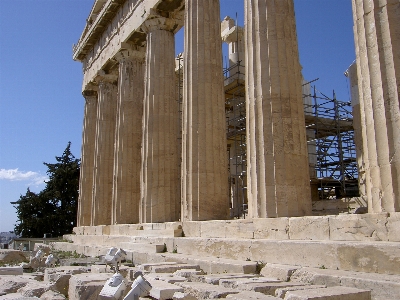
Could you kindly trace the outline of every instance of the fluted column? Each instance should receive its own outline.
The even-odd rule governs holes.
[[[176,26],[175,20],[158,16],[145,22],[142,28],[147,34],[147,47],[145,69],[145,81],[143,127],[141,184],[140,223],[176,221],[179,219],[179,210],[180,206],[179,197],[179,162],[180,156],[178,152],[179,127],[178,100],[175,87],[175,43],[173,30]]]
[[[185,29],[184,82],[182,156],[182,220],[199,220],[226,219],[229,213],[228,174],[225,110],[222,67],[222,53],[220,19],[220,5],[218,0],[185,0]]]
[[[350,83],[350,87],[352,108],[353,122],[354,134],[354,140],[356,151],[356,157],[358,172],[358,183],[360,196],[366,204],[368,201],[368,197],[366,187],[366,163],[364,157],[367,153],[368,149],[364,149],[363,141],[366,141],[365,118],[364,114],[361,114],[360,100],[359,93],[359,82],[357,74],[357,66],[354,62],[344,74],[349,78]]]
[[[134,49],[124,50],[118,53],[116,57],[119,62],[118,98],[115,143],[114,156],[114,176],[112,206],[112,224],[131,224],[139,222],[140,184],[141,152],[144,85],[144,64],[145,52],[139,49]]]
[[[93,179],[92,214],[91,226],[100,225],[111,225],[111,202],[112,198],[113,176],[114,142],[115,134],[117,99],[117,88],[116,84],[117,76],[105,75],[99,78],[99,89],[97,113],[96,135],[95,148],[95,165]]]
[[[247,149],[249,216],[254,218],[296,216],[303,216],[311,213],[311,202],[306,140],[301,84],[301,79],[294,11],[293,0],[245,0],[245,9],[246,80],[247,84]]]
[[[389,212],[400,211],[400,121],[399,98],[400,74],[400,2],[396,0],[352,0],[358,77],[361,81],[359,87],[361,112],[365,120],[367,153],[363,155],[368,158],[368,168],[366,172],[367,194],[370,193],[368,210],[372,213],[379,212]]]
[[[82,93],[85,98],[84,116],[82,137],[81,160],[79,188],[79,193],[77,222],[77,226],[90,226],[91,222],[92,190],[93,179],[94,161],[95,155],[94,155],[96,127],[97,105],[97,90],[87,90]]]

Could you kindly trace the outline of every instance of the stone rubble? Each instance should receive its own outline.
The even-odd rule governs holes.
[[[340,281],[344,279],[349,280],[354,273],[339,271],[297,267],[286,265],[278,265],[268,264],[261,270],[261,274],[228,273],[216,274],[205,274],[198,266],[194,265],[172,262],[162,262],[158,263],[149,263],[136,266],[121,266],[121,274],[126,278],[129,288],[124,291],[125,296],[136,276],[142,274],[152,286],[150,294],[140,299],[155,299],[159,300],[176,299],[188,300],[197,299],[214,299],[218,298],[237,299],[290,299],[300,300],[311,299],[344,300],[397,299],[388,297],[382,298],[376,291],[371,293],[369,285],[365,283],[365,289],[343,286]],[[0,278],[0,299],[36,299],[59,300],[63,299],[80,300],[96,299],[105,283],[114,273],[110,270],[105,270],[99,263],[88,267],[80,266],[59,266],[55,268],[46,268],[44,272],[28,273],[21,275],[5,275]],[[390,275],[381,275],[381,281],[390,280]],[[272,273],[277,274],[283,278],[271,277]],[[370,282],[378,283],[377,278],[372,278]],[[361,273],[358,280],[363,278]]]

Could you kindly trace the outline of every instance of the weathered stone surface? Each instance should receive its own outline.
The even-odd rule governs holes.
[[[287,292],[290,291],[304,290],[311,289],[317,289],[326,288],[326,286],[322,285],[305,285],[303,286],[291,286],[287,287],[279,288],[275,290],[275,296],[280,298],[283,299],[284,299]]]
[[[150,273],[151,272],[158,273],[173,273],[179,270],[187,269],[191,270],[195,270],[200,271],[200,266],[198,265],[193,265],[187,264],[189,265],[183,264],[175,264],[177,265],[163,266],[153,266],[149,268]]]
[[[44,282],[47,283],[51,283],[52,287],[52,290],[56,291],[64,295],[64,296],[68,296],[69,285],[69,281],[71,276],[76,274],[87,273],[89,268],[82,267],[68,266],[63,267],[59,267],[51,269],[49,268],[45,269]]]
[[[150,291],[150,296],[156,299],[163,300],[168,299],[172,299],[175,292],[184,292],[183,288],[173,284],[168,283],[164,281],[152,279],[146,277],[149,283],[151,284],[152,288]]]
[[[5,249],[1,249],[0,252],[0,262],[9,263],[20,263],[25,262],[28,260],[27,259],[23,253],[24,252],[18,251],[20,250]]]
[[[179,276],[175,276],[174,274],[166,273],[149,273],[151,274],[146,274],[146,278],[151,278],[155,280],[160,280],[169,283],[173,284],[177,282],[182,282],[187,281],[187,278]]]
[[[291,280],[295,282],[302,282],[314,285],[324,285],[330,287],[341,286],[339,285],[358,288],[372,291],[372,299],[380,300],[391,299],[397,299],[400,294],[400,275],[389,275],[357,272],[353,272],[337,270],[306,268],[301,268],[294,273],[291,277]]]
[[[244,292],[242,292],[235,294],[231,294],[227,296],[226,295],[226,299],[239,300],[256,300],[261,299],[259,300],[268,299],[266,300],[271,299],[269,300],[277,299],[275,300],[282,299],[272,296],[263,294],[263,293],[248,291]]]
[[[0,278],[0,294],[3,293],[7,293],[5,294],[11,293],[15,293],[21,288],[33,281],[32,279],[20,276],[4,275],[3,274]]]
[[[260,274],[266,277],[272,278],[276,278],[279,280],[285,281],[289,281],[290,277],[293,273],[295,271],[301,267],[299,266],[293,266],[287,265],[275,264],[267,263],[265,267],[261,270]]]
[[[254,218],[253,221],[255,230],[254,233],[254,239],[274,239],[279,240],[277,239],[284,240],[289,239],[289,218]]]
[[[0,275],[23,275],[23,268],[21,267],[0,267]]]
[[[385,213],[380,214],[372,214],[350,215],[329,216],[330,234],[330,240],[363,241],[371,240],[374,241],[388,241],[388,229],[386,226],[389,214]]]
[[[40,296],[40,299],[47,300],[60,300],[67,299],[64,295],[50,290],[44,293]]]
[[[233,273],[229,274],[209,274],[207,275],[193,276],[190,281],[207,283],[208,284],[219,285],[219,281],[223,279],[232,279],[249,278],[253,278],[258,276],[259,275],[252,274]]]
[[[75,275],[72,275],[70,279],[69,286],[68,296],[70,300],[79,300],[83,299],[90,300],[96,300],[98,296],[106,281],[111,277],[110,274],[79,274]]]
[[[201,270],[191,269],[181,269],[176,271],[175,270],[174,275],[177,276],[187,278],[191,278],[192,276],[201,275],[205,273]]]
[[[215,285],[211,285],[203,283],[195,282],[183,282],[181,283],[176,283],[184,289],[185,293],[187,293],[193,296],[197,299],[208,299],[223,298],[230,294],[234,294],[239,292],[232,289],[227,288]]]
[[[307,217],[289,218],[289,238],[293,240],[329,240],[330,236],[329,237],[330,232],[329,223],[330,225],[328,218],[324,217]]]
[[[176,292],[173,296],[173,300],[196,300],[196,298],[195,297],[184,293],[178,292]]]
[[[0,293],[0,299],[3,300],[10,300],[14,299],[19,300],[36,300],[39,298],[35,297],[25,297],[23,296],[19,293],[9,293],[11,294],[7,294],[2,296],[1,295]]]
[[[36,282],[30,282],[30,283],[18,289],[18,293],[22,294],[25,297],[39,297],[45,292],[50,290],[52,286],[48,283]]]
[[[226,279],[220,280],[220,285],[226,287],[234,288],[243,291],[249,291],[260,292],[264,294],[271,295],[275,295],[276,289],[284,287],[295,286],[300,286],[304,285],[303,283],[293,282],[279,282],[278,280],[270,279],[265,279],[264,281],[262,277],[261,278],[245,279],[234,280]]]
[[[345,287],[331,287],[333,288],[312,289],[292,291],[288,291],[286,294],[285,299],[290,300],[311,300],[318,299],[341,300],[370,300],[371,298],[370,291],[366,291],[358,289]]]
[[[220,279],[219,281],[219,285],[228,288],[239,288],[242,286],[251,284],[256,283],[278,283],[282,282],[278,280],[273,278],[257,277],[253,277],[251,278],[232,278]]]
[[[400,213],[390,213],[390,218],[389,216],[387,225],[388,233],[388,237],[389,241],[398,242],[400,242]]]

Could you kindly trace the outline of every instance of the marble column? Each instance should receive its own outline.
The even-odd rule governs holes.
[[[245,9],[246,79],[247,85],[247,157],[249,217],[255,218],[305,216],[311,213],[311,206],[310,183],[301,83],[301,78],[295,21],[293,0],[245,0]]]
[[[90,226],[91,222],[92,191],[93,177],[94,161],[95,155],[94,155],[96,127],[97,105],[97,87],[94,87],[93,90],[85,90],[83,93],[85,100],[84,116],[82,138],[81,160],[79,187],[78,214],[77,217],[77,226]]]
[[[182,144],[182,220],[201,220],[226,219],[229,214],[228,169],[225,113],[224,88],[222,69],[222,51],[220,21],[220,5],[218,0],[185,0],[185,25],[184,44],[185,48],[184,63],[183,131]]]
[[[178,145],[179,133],[179,120],[178,99],[175,86],[175,42],[173,30],[176,26],[176,20],[158,16],[145,22],[142,28],[147,34],[147,47],[145,67],[145,78],[143,124],[142,153],[141,184],[140,223],[149,223],[175,221],[179,219],[180,206],[179,191],[180,184],[179,175],[180,158]]]
[[[117,86],[116,84],[117,76],[109,75],[98,76],[99,93],[98,97],[97,118],[95,144],[95,162],[93,176],[92,214],[91,226],[102,225],[111,225],[111,220],[113,176],[114,147],[117,101]]]
[[[368,211],[371,213],[400,211],[400,121],[399,98],[400,74],[400,2],[396,0],[352,0],[358,77],[361,82],[359,86],[361,114],[365,116],[366,142],[368,152],[363,155],[368,157],[368,168],[366,172],[367,194],[370,193]]]
[[[140,184],[141,153],[142,133],[143,102],[144,92],[144,65],[145,51],[140,48],[134,49],[124,50],[115,55],[119,62],[118,98],[114,158],[114,173],[112,207],[112,224],[133,224],[139,222]]]
[[[358,178],[360,198],[364,201],[362,202],[366,204],[368,203],[368,199],[366,187],[366,163],[364,157],[367,153],[368,149],[364,149],[365,145],[363,143],[364,139],[366,142],[366,130],[364,125],[365,123],[365,118],[364,114],[361,114],[361,110],[359,92],[359,82],[357,74],[357,66],[355,61],[344,74],[349,78],[350,85],[351,99],[353,120],[354,136],[354,140],[356,151],[356,157],[358,173]]]

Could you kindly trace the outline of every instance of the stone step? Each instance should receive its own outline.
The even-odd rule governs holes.
[[[371,295],[370,291],[362,290],[354,288],[344,287],[331,287],[329,288],[312,289],[304,290],[288,291],[285,296],[284,300],[315,300],[319,299],[336,300],[371,300]]]
[[[134,236],[137,231],[178,230],[182,230],[178,236],[182,236],[182,231],[185,237],[252,239],[287,240],[313,240],[336,241],[383,241],[400,242],[400,212],[393,213],[361,214],[351,214],[295,217],[289,218],[284,217],[280,218],[268,218],[233,220],[220,220],[198,221],[155,223],[88,226],[76,227],[74,231],[76,235],[123,235]]]
[[[130,251],[137,251],[149,253],[161,253],[165,252],[166,247],[165,244],[149,244],[143,243],[125,242],[121,242],[120,244],[119,242],[119,247],[125,250],[126,249]]]
[[[293,273],[289,279],[293,282],[299,282],[317,285],[325,285],[328,287],[340,286],[357,288],[365,290],[371,290],[371,297],[375,300],[394,300],[400,299],[400,276],[398,275],[377,274],[369,273],[345,271],[339,270],[319,269],[306,267],[304,268],[300,268]]]
[[[181,237],[147,236],[138,236],[134,237],[126,236],[76,236],[69,237],[75,244],[96,245],[105,245],[117,247],[122,242],[133,242],[143,244],[155,244],[160,245],[165,244],[168,252],[175,252],[198,256],[209,256],[220,257],[228,259],[247,260],[278,264],[283,261],[288,264],[307,267],[335,269],[386,274],[400,274],[400,260],[394,260],[393,257],[400,257],[400,242],[350,241],[318,241],[296,240],[282,240],[248,239]]]
[[[180,222],[168,222],[164,223],[157,223],[135,224],[108,225],[74,227],[76,228],[73,229],[75,235],[88,235],[111,236],[115,235],[134,236],[166,236],[177,237],[182,236],[182,226]]]

